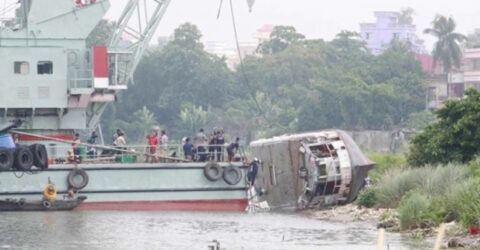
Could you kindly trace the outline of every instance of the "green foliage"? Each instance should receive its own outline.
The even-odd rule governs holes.
[[[435,167],[429,166],[422,168],[398,168],[392,169],[386,172],[380,182],[374,185],[376,201],[375,206],[386,207],[396,207],[398,204],[398,211],[403,229],[415,227],[423,223],[435,223],[448,222],[454,220],[459,220],[466,226],[480,216],[480,178],[469,178],[469,171],[465,166],[449,164],[451,165]]]
[[[360,191],[356,201],[357,204],[369,208],[373,207],[376,203],[376,198],[375,193],[376,193],[374,188],[369,187]]]
[[[402,199],[397,210],[400,223],[401,230],[417,228],[421,225],[419,224],[427,221],[431,221],[432,215],[430,210],[431,202],[429,198],[426,195],[422,194],[416,190],[412,190],[405,194],[405,195]]]
[[[161,50],[152,50],[144,57],[135,73],[135,85],[129,86],[128,90],[121,93],[120,101],[115,104],[117,110],[123,111],[118,113],[116,118],[127,122],[132,119],[131,114],[144,106],[160,119],[161,123],[172,138],[182,138],[190,128],[183,122],[180,114],[185,104],[190,103],[198,109],[200,108],[204,111],[222,107],[230,99],[233,87],[232,74],[228,69],[224,59],[219,58],[204,51],[200,41],[201,35],[196,26],[186,23],[175,30],[174,40],[170,42]],[[198,126],[204,125],[203,121]]]
[[[412,140],[407,157],[409,164],[416,166],[431,164],[455,162],[465,163],[471,161],[479,153],[480,147],[480,93],[472,88],[466,91],[466,98],[461,100],[454,100],[446,102],[445,106],[436,112],[438,122],[429,126]]]
[[[421,186],[427,174],[424,170],[427,168],[421,169],[412,169],[408,168],[404,169],[398,168],[394,168],[385,172],[381,182],[377,183],[375,187],[379,191],[376,193],[377,201],[377,205],[381,207],[393,208],[397,207],[402,198],[405,194],[411,190],[417,189],[420,185]]]
[[[205,127],[207,120],[207,112],[200,106],[198,106],[198,107],[193,104],[189,102],[182,104],[182,109],[180,113],[180,117],[182,124],[183,127],[185,131],[185,134],[195,134],[198,129]]]
[[[234,72],[227,68],[225,59],[205,52],[200,40],[201,35],[195,25],[187,23],[175,29],[174,39],[163,47],[150,50],[140,63],[134,77],[135,84],[121,94],[119,100],[103,120],[112,131],[113,120],[131,121],[133,113],[145,106],[169,132],[172,138],[185,136],[191,128],[182,119],[183,106],[188,103],[207,112],[206,126],[222,127],[233,134],[254,138],[308,130],[316,130],[333,127],[347,129],[388,129],[402,124],[411,112],[418,112],[424,108],[423,74],[420,65],[406,49],[399,45],[393,46],[382,55],[374,58],[355,32],[342,31],[330,42],[319,40],[307,40],[292,27],[278,26],[272,34],[272,41],[280,41],[271,52],[259,57],[246,57],[241,67]]]
[[[376,163],[375,167],[369,171],[369,176],[373,184],[379,182],[384,174],[391,169],[398,168],[404,168],[406,163],[406,158],[402,155],[395,154],[375,153],[369,153],[367,157]]]
[[[466,179],[460,182],[449,190],[444,199],[443,202],[444,209],[447,214],[453,215],[453,219],[458,219],[462,225],[466,227],[471,224],[479,226],[480,212],[480,179],[476,178],[469,178],[471,179]]]
[[[433,35],[437,38],[437,42],[435,43],[434,48],[432,53],[434,58],[434,68],[440,60],[443,64],[444,73],[449,73],[453,66],[460,68],[460,61],[462,57],[462,51],[460,45],[460,43],[466,40],[466,36],[459,33],[454,32],[456,27],[455,21],[451,17],[447,18],[441,15],[437,15],[432,22],[432,28],[428,28],[424,30],[424,33]]]
[[[429,125],[433,124],[435,121],[435,115],[433,112],[429,111],[419,111],[421,112],[416,112],[409,114],[406,122],[405,125],[406,128],[413,129],[420,131],[427,127]]]
[[[480,31],[476,30],[474,33],[468,34],[467,39],[466,47],[469,48],[480,48]]]
[[[291,26],[275,26],[273,30],[270,35],[270,39],[262,43],[258,46],[257,51],[263,54],[274,54],[283,51],[291,44],[302,40],[306,37],[304,35],[297,33],[295,28]]]
[[[114,30],[115,24],[115,22],[110,22],[107,20],[101,20],[87,38],[87,42],[86,40],[87,47],[91,47],[95,45],[102,45],[107,46],[109,43]]]

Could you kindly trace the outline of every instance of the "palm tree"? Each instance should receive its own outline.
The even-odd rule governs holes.
[[[437,41],[433,50],[433,54],[434,60],[433,68],[435,68],[439,60],[443,63],[443,67],[444,73],[448,74],[453,67],[460,67],[460,63],[462,56],[462,52],[459,44],[467,39],[467,37],[459,33],[454,32],[456,27],[455,21],[450,17],[448,19],[444,16],[438,14],[432,22],[432,28],[428,28],[424,30],[424,34],[430,34],[437,37]]]

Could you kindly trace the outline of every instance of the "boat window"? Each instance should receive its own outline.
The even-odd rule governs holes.
[[[329,157],[331,156],[328,148],[327,145],[323,144],[320,145],[310,146],[310,149],[311,151],[315,156],[320,158]]]
[[[20,74],[25,75],[29,73],[29,63],[25,61],[15,61],[14,64],[14,73],[16,74]]]
[[[50,61],[39,61],[37,65],[37,73],[40,74],[53,74],[53,63]]]

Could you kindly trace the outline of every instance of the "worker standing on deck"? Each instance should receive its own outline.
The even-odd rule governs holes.
[[[74,156],[75,162],[80,163],[82,159],[81,158],[80,153],[81,155],[80,148],[80,144],[81,142],[80,137],[78,133],[75,134],[74,143],[72,144]]]
[[[193,147],[194,147],[192,143],[190,142],[190,138],[187,137],[183,146],[184,156],[185,154],[185,159],[189,160],[193,160]]]
[[[158,143],[158,135],[157,131],[152,131],[152,133],[148,135],[147,134],[148,146],[149,144],[147,154],[151,154],[150,155],[146,155],[146,158],[145,162],[155,162],[157,161],[157,157],[155,156]]]
[[[238,137],[237,137],[234,142],[233,142],[227,147],[228,161],[230,162],[232,161],[234,156],[236,152],[239,148],[239,142],[240,138]]]
[[[204,132],[203,128],[199,130],[199,131],[195,136],[193,140],[194,142],[194,152],[196,155],[196,157],[195,157],[198,161],[203,162],[206,160],[206,151],[205,147],[208,141],[208,140]]]
[[[160,152],[161,156],[167,156],[168,142],[168,136],[166,134],[165,130],[163,130],[161,131],[160,140]]]
[[[225,142],[224,135],[224,131],[222,130],[220,131],[218,131],[216,137],[216,141],[217,147],[216,145],[217,157],[217,161],[219,162],[223,161],[223,153],[224,147],[223,149]]]
[[[123,131],[122,133],[121,131],[118,135],[118,136],[115,141],[115,144],[117,148],[121,149],[126,150],[126,141],[124,135]]]
[[[91,135],[87,141],[88,144],[90,144],[87,151],[87,154],[93,157],[96,155],[96,150],[94,146],[90,146],[90,145],[94,145],[96,142],[96,140],[97,136],[95,131],[92,131]]]
[[[258,158],[255,157],[253,162],[250,165],[247,175],[247,181],[248,179],[249,186],[253,186],[258,172],[259,162]]]

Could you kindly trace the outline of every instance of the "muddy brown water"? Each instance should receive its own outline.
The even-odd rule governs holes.
[[[0,249],[208,249],[214,239],[220,243],[220,249],[266,249],[270,250],[313,249],[377,249],[377,230],[373,225],[365,223],[334,223],[311,219],[294,214],[259,213],[255,214],[239,213],[202,213],[180,212],[2,212],[0,227]],[[433,243],[414,242],[406,236],[388,232],[385,236],[384,249],[432,249]]]

